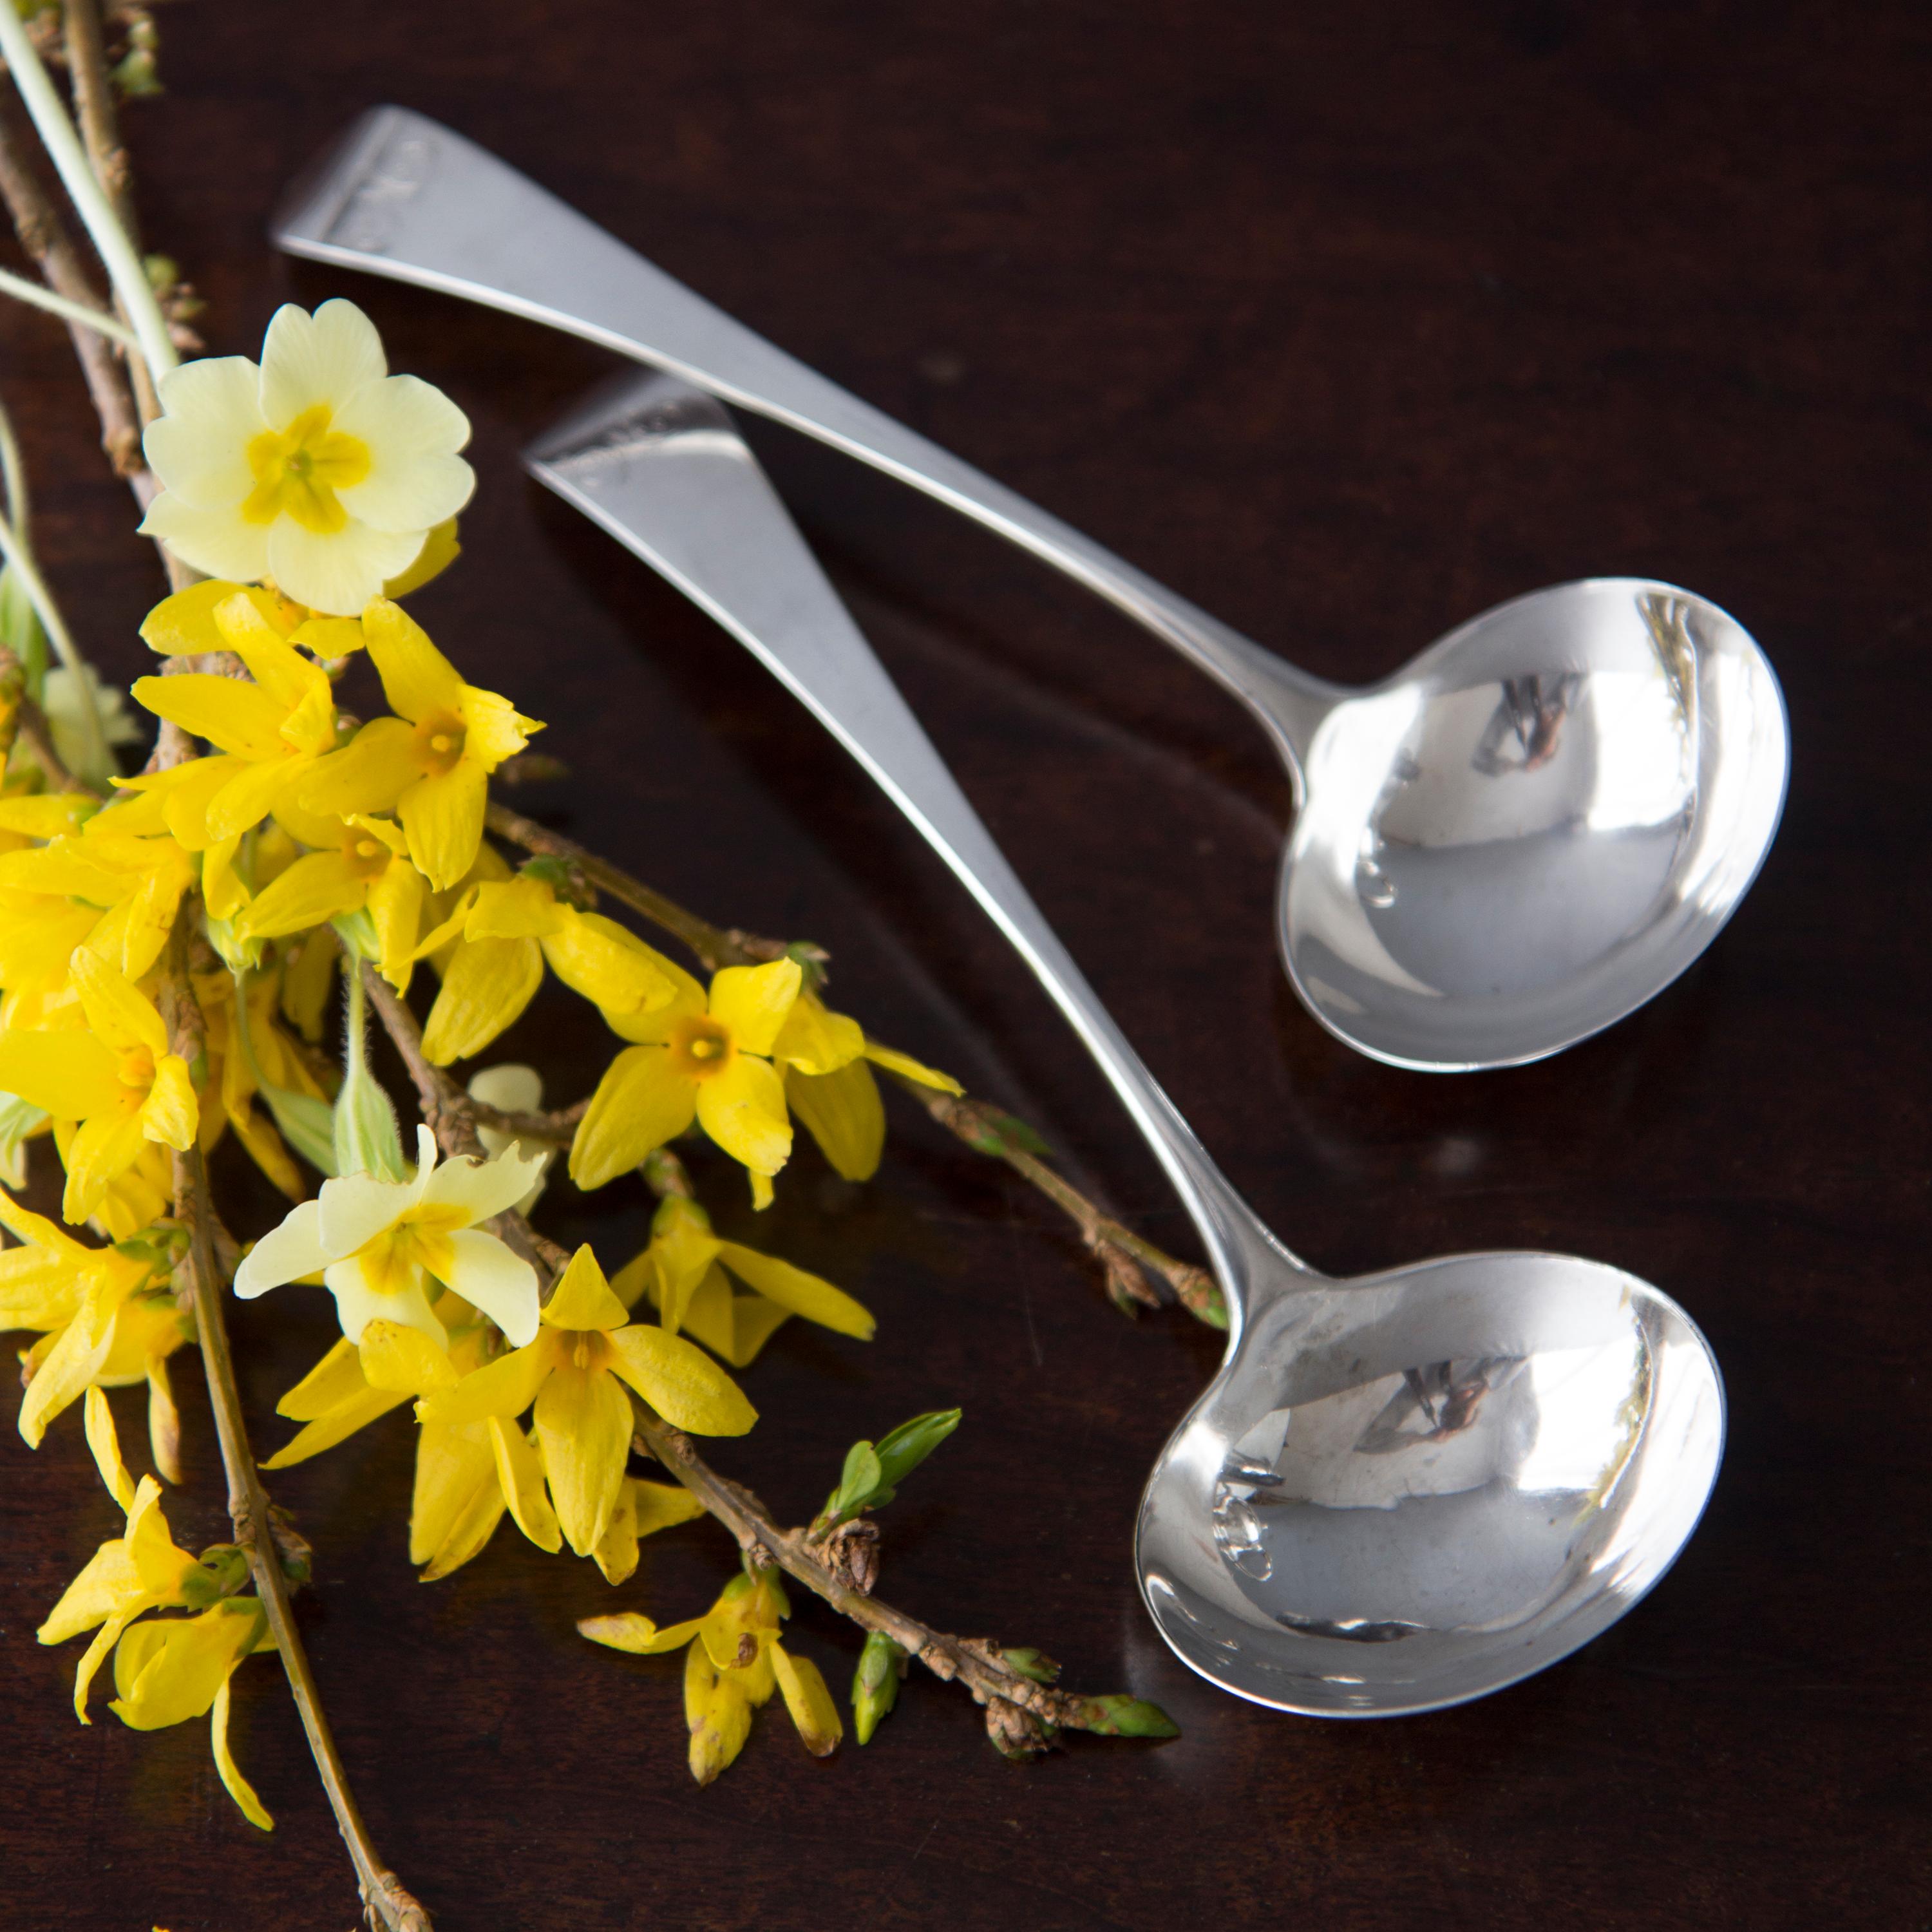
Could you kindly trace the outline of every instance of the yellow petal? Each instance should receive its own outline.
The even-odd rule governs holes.
[[[584,914],[566,907],[556,931],[543,937],[544,952],[553,971],[566,985],[605,1011],[628,1016],[668,1006],[676,988],[658,955],[617,923],[596,914]]]
[[[628,1318],[628,1311],[611,1290],[590,1246],[586,1243],[575,1251],[542,1312],[542,1321],[552,1328],[579,1330],[614,1330],[623,1327]]]
[[[686,1312],[686,1325],[691,1334],[734,1367],[742,1369],[754,1360],[772,1334],[790,1318],[790,1311],[756,1294],[734,1294],[722,1268],[712,1268],[692,1298]]]
[[[505,1507],[496,1469],[495,1454],[486,1424],[476,1422],[450,1427],[425,1422],[418,1432],[410,1528],[410,1561],[434,1571],[425,1581],[448,1574],[481,1550],[500,1519]]]
[[[516,1425],[493,1416],[488,1424],[496,1462],[499,1481],[512,1515],[527,1538],[548,1552],[554,1553],[561,1547],[562,1535],[556,1515],[544,1492],[542,1468],[536,1450]]]
[[[707,1785],[736,1759],[749,1735],[751,1708],[740,1688],[714,1669],[701,1642],[692,1644],[688,1652],[685,1681],[686,1719],[691,1733],[688,1761],[692,1776],[700,1786]]]
[[[778,1643],[770,1646],[770,1657],[779,1690],[802,1742],[814,1756],[825,1756],[834,1751],[844,1734],[842,1720],[820,1672],[808,1658],[790,1655]]]
[[[872,1340],[876,1325],[873,1316],[854,1299],[828,1282],[782,1260],[730,1241],[720,1245],[719,1258],[728,1268],[775,1304],[814,1323],[860,1340]]]
[[[380,970],[399,994],[406,994],[412,974],[415,950],[419,932],[426,888],[423,878],[406,858],[392,860],[368,892],[368,909],[376,930],[380,952]]]
[[[333,985],[334,964],[340,948],[334,932],[324,927],[306,935],[299,945],[285,952],[279,1002],[284,1014],[312,1044],[320,1040],[322,1011]]]
[[[364,724],[348,745],[311,765],[296,796],[300,806],[311,812],[341,817],[353,813],[371,814],[390,811],[404,791],[422,775],[412,728],[398,718],[379,718]]]
[[[206,829],[211,840],[220,841],[254,827],[286,796],[292,796],[318,766],[320,760],[293,756],[284,745],[265,758],[243,764],[235,776],[208,802]]]
[[[476,890],[463,928],[466,938],[542,938],[560,931],[573,915],[572,909],[559,902],[552,888],[544,880],[524,874],[508,880],[482,884]]]
[[[848,1016],[829,1012],[814,994],[802,992],[788,1016],[771,1048],[772,1058],[783,1066],[794,1066],[807,1075],[826,1075],[860,1058],[866,1048],[864,1034],[856,1022]]]
[[[865,1057],[874,1063],[918,1083],[958,1096],[965,1090],[955,1078],[941,1071],[929,1067],[902,1053],[868,1041],[865,1047]]]
[[[410,1400],[408,1393],[369,1388],[365,1384],[360,1392],[345,1398],[300,1430],[283,1448],[262,1463],[265,1471],[292,1467],[328,1450]]]
[[[423,1050],[432,1064],[441,1066],[478,1053],[520,1016],[542,982],[542,952],[536,941],[526,940],[484,940],[460,944],[452,957],[425,1027]]]
[[[790,1155],[793,1136],[787,1114],[782,1082],[769,1062],[740,1052],[722,1072],[699,1084],[696,1097],[698,1118],[712,1140],[758,1176],[770,1177],[780,1170]]]
[[[632,1406],[615,1377],[600,1369],[580,1370],[566,1364],[558,1366],[536,1396],[533,1419],[557,1520],[573,1550],[580,1556],[590,1555],[608,1529],[628,1460],[632,1430]]]
[[[397,599],[412,592],[443,572],[460,554],[457,517],[451,516],[429,530],[416,560],[406,570],[384,584],[382,592],[386,599]]]
[[[726,967],[712,976],[708,1006],[712,1017],[730,1029],[737,1046],[745,1052],[760,1054],[770,1053],[797,998],[802,986],[802,970],[797,962],[787,958],[755,967]]]
[[[380,597],[370,602],[362,613],[363,630],[370,659],[375,663],[391,708],[401,716],[416,722],[436,712],[459,713],[465,688],[459,675],[419,625],[391,599]]]
[[[58,1645],[123,1612],[132,1615],[142,1594],[140,1576],[125,1539],[118,1538],[102,1543],[81,1571],[74,1580],[37,1632],[37,1640],[44,1646]]]
[[[369,897],[369,883],[352,870],[346,857],[339,851],[320,851],[300,858],[250,903],[237,922],[237,932],[244,938],[266,939],[303,932],[360,908]]]
[[[225,676],[198,673],[171,676],[148,676],[136,680],[130,688],[135,700],[158,716],[238,757],[250,760],[278,756],[283,748],[279,732],[287,709],[260,687]]]
[[[736,1436],[750,1430],[758,1413],[734,1382],[694,1345],[653,1325],[631,1324],[611,1333],[606,1339],[612,1353],[612,1369],[675,1427],[707,1436]]]
[[[362,1375],[370,1388],[418,1396],[456,1387],[458,1376],[447,1354],[418,1328],[377,1319],[366,1324],[357,1346]]]
[[[622,1481],[605,1531],[591,1552],[608,1582],[615,1587],[628,1579],[638,1566],[639,1542],[633,1480],[627,1477]]]
[[[0,1090],[14,1094],[61,1119],[82,1119],[119,1108],[126,1092],[118,1077],[118,1059],[111,1046],[90,1034],[70,1031],[31,1032],[10,1028],[0,1031]]]
[[[104,1484],[125,1513],[133,1510],[136,1487],[122,1460],[112,1414],[106,1396],[99,1388],[91,1387],[86,1391],[84,1419],[86,1438]]]
[[[180,1454],[181,1428],[178,1408],[173,1395],[165,1357],[158,1354],[151,1356],[146,1366],[148,1389],[148,1424],[151,1452],[160,1474],[169,1482],[178,1484],[182,1480]]]
[[[487,777],[481,767],[466,758],[449,772],[422,777],[401,794],[396,808],[409,838],[411,860],[437,890],[448,890],[462,879],[473,863],[482,840],[488,789]]]
[[[524,748],[530,736],[546,728],[541,722],[520,715],[508,700],[494,692],[465,686],[461,712],[466,730],[465,761],[476,763],[485,774]]]
[[[877,1172],[882,1154],[886,1124],[876,1080],[862,1058],[822,1076],[807,1075],[792,1068],[784,1078],[785,1094],[790,1112],[805,1125],[835,1171],[849,1180],[866,1181]]]
[[[122,1114],[101,1114],[82,1122],[64,1150],[68,1172],[62,1204],[63,1217],[75,1224],[85,1220],[98,1208],[110,1186],[138,1161],[148,1139],[140,1112],[131,1110]]]
[[[235,1665],[253,1649],[263,1632],[266,1616],[256,1598],[227,1598],[197,1618],[141,1623],[128,1630],[116,1650],[115,1681],[118,1695],[110,1707],[130,1728],[146,1730],[162,1728],[208,1712]]]
[[[694,1084],[676,1072],[664,1048],[637,1046],[620,1053],[607,1070],[574,1136],[569,1160],[569,1174],[580,1189],[595,1189],[636,1166],[651,1152],[686,1130],[694,1116],[698,1103]]]
[[[187,1063],[178,1054],[166,1054],[157,1061],[153,1085],[139,1115],[146,1138],[184,1152],[194,1144],[198,1120],[197,1103]]]
[[[264,1831],[274,1829],[274,1820],[235,1762],[230,1749],[228,1734],[230,1699],[230,1678],[224,1676],[213,1700],[212,1722],[212,1748],[217,1770],[224,1786],[248,1820]]]
[[[452,1388],[428,1397],[418,1411],[424,1422],[452,1426],[494,1418],[514,1419],[530,1406],[556,1360],[556,1345],[548,1334],[540,1334],[537,1340],[470,1372]]]
[[[292,646],[266,614],[275,606],[266,591],[240,591],[215,606],[213,619],[226,647],[239,657],[254,680],[289,712],[311,700],[318,692],[326,696],[329,682],[320,667]]]
[[[93,953],[84,950],[77,952],[70,968],[91,1029],[112,1048],[123,1051],[143,1046],[158,1058],[167,1052],[166,1033],[155,1006],[122,974]]]
[[[220,580],[206,580],[171,596],[152,608],[140,628],[139,635],[160,656],[200,656],[221,650],[226,647],[214,620],[216,607],[244,590],[241,584]]]
[[[649,1618],[635,1612],[582,1618],[576,1625],[580,1634],[608,1647],[637,1654],[663,1654],[682,1647],[695,1640],[704,1621],[701,1617],[661,1628]]]

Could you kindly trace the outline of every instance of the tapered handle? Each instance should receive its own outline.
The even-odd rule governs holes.
[[[1100,593],[1212,675],[1266,724],[1298,783],[1300,750],[1335,694],[1052,515],[810,369],[703,299],[526,177],[464,137],[409,110],[373,109],[291,191],[272,225],[275,241],[289,252],[451,292],[569,332],[672,373],[728,400],[776,419],[884,470],[976,520]]]
[[[1023,886],[845,608],[720,404],[674,376],[626,377],[526,454],[532,472],[652,566],[734,634],[808,707],[910,818],[1022,954],[1097,1060],[1188,1206],[1238,1314],[1258,1241],[1278,1252],[1128,1042]]]

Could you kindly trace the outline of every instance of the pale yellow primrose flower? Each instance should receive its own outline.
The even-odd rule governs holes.
[[[140,526],[182,560],[214,577],[250,583],[271,578],[286,596],[320,613],[352,617],[416,560],[430,530],[461,509],[474,488],[474,472],[458,454],[470,434],[467,419],[438,389],[412,376],[391,376],[375,327],[354,304],[339,299],[326,302],[311,316],[288,304],[269,323],[260,367],[243,357],[204,358],[182,364],[159,385],[163,411],[143,436],[147,460],[164,487]]]
[[[538,1330],[538,1289],[534,1270],[498,1239],[475,1226],[512,1208],[531,1186],[542,1167],[514,1148],[489,1161],[458,1159],[438,1168],[435,1140],[428,1126],[418,1126],[418,1168],[410,1180],[390,1183],[365,1173],[324,1181],[318,1200],[300,1204],[256,1244],[236,1273],[235,1291],[245,1299],[319,1271],[335,1298],[344,1335],[357,1342],[372,1320],[418,1329],[442,1349],[448,1336],[429,1305],[423,1277],[430,1274],[496,1322],[515,1346],[530,1343]]]
[[[82,1222],[94,1212],[112,1183],[136,1162],[150,1141],[183,1152],[194,1143],[199,1111],[187,1064],[168,1048],[165,1029],[156,1009],[129,980],[91,951],[76,950],[69,969],[90,1030],[40,1032],[11,1028],[0,1031],[0,1089],[18,1095],[58,1120],[82,1123],[63,1153],[68,1172],[62,1212],[69,1222]]]
[[[424,631],[394,602],[379,598],[370,602],[362,615],[364,636],[395,717],[376,719],[364,726],[350,744],[323,761],[299,796],[310,811],[343,815],[395,812],[407,836],[410,854],[416,866],[439,892],[457,886],[476,860],[483,830],[489,773],[525,746],[542,723],[520,716],[507,699],[466,684]]]

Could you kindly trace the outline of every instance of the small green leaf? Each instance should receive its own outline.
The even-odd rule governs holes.
[[[826,1502],[826,1514],[840,1519],[858,1514],[870,1504],[882,1484],[882,1466],[873,1444],[868,1440],[854,1444],[848,1453],[839,1484]]]
[[[1033,1646],[1006,1648],[1002,1654],[1007,1665],[1019,1674],[1042,1684],[1052,1685],[1058,1680],[1061,1666]]]
[[[861,1746],[868,1742],[880,1721],[895,1706],[899,1684],[908,1670],[908,1652],[882,1632],[873,1631],[867,1635],[850,1692],[856,1737]]]
[[[1180,1727],[1155,1704],[1120,1693],[1082,1700],[1082,1715],[1076,1721],[1078,1727],[1098,1735],[1151,1738],[1169,1738],[1180,1736]]]
[[[893,1490],[956,1429],[962,1418],[962,1411],[956,1408],[920,1414],[896,1427],[878,1443],[876,1454],[884,1485]]]

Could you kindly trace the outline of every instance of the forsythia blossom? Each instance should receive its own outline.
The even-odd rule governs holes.
[[[430,532],[461,509],[473,489],[474,472],[458,453],[469,440],[468,421],[441,392],[412,376],[390,375],[375,327],[355,304],[338,298],[310,314],[289,304],[271,320],[260,366],[240,356],[188,362],[164,378],[158,392],[164,413],[148,427],[143,448],[163,486],[141,526],[184,562],[216,578],[254,583],[270,578],[287,596],[318,612],[351,617],[416,561]]]

